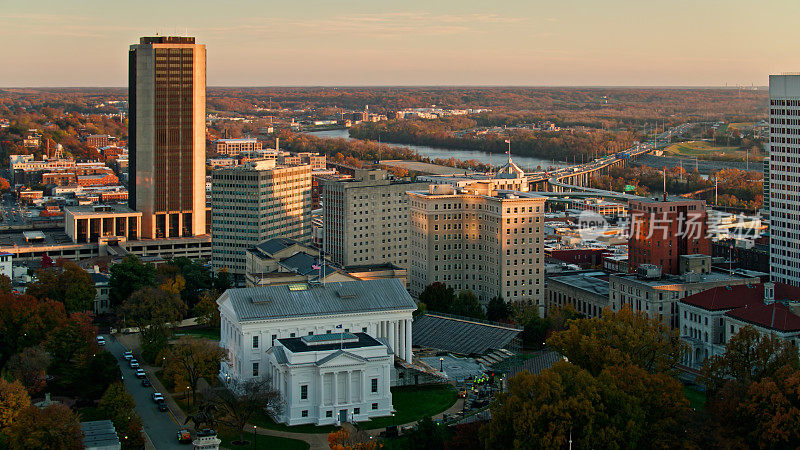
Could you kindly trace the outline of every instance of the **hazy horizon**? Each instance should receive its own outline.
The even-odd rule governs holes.
[[[708,88],[767,85],[768,75],[799,69],[800,51],[794,43],[794,18],[800,16],[800,2],[769,0],[757,4],[744,0],[694,2],[683,0],[662,3],[612,0],[601,2],[574,0],[569,2],[509,1],[492,9],[484,3],[445,0],[438,2],[407,1],[402,4],[348,0],[338,3],[310,0],[300,4],[244,0],[221,3],[204,0],[164,2],[113,3],[87,0],[77,4],[43,0],[34,5],[17,2],[5,4],[0,29],[6,43],[0,50],[0,86],[7,88],[124,87],[127,83],[127,53],[129,46],[148,34],[189,34],[208,47],[207,85],[223,87],[636,87]]]

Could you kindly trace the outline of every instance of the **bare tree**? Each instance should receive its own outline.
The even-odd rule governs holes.
[[[239,441],[243,440],[244,428],[252,416],[258,411],[262,411],[273,416],[282,412],[284,403],[278,390],[272,388],[271,377],[266,376],[258,378],[253,378],[245,381],[231,380],[226,386],[208,390],[206,394],[207,398],[218,406],[223,415],[217,420],[222,424],[239,431]]]

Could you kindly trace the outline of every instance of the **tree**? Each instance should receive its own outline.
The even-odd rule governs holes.
[[[199,302],[194,306],[194,314],[197,318],[197,323],[209,328],[219,328],[220,324],[220,313],[216,301],[220,294],[216,291],[211,290],[201,293]]]
[[[408,448],[416,450],[438,450],[444,448],[445,438],[445,434],[444,427],[435,424],[429,415],[418,421],[416,429],[408,433]]]
[[[800,362],[797,348],[788,341],[775,336],[762,334],[751,326],[744,326],[728,341],[724,354],[710,357],[703,365],[701,382],[706,386],[709,393],[713,395],[725,386],[743,391],[747,389],[751,383],[773,375],[780,369],[786,366],[796,369],[800,369]]]
[[[0,368],[4,367],[11,356],[20,352],[25,348],[35,346],[44,341],[46,337],[66,319],[66,315],[63,304],[53,300],[40,300],[29,295],[0,294]]]
[[[232,284],[229,272],[225,267],[217,272],[216,276],[213,281],[213,289],[220,292],[223,292],[229,288]]]
[[[141,422],[134,410],[135,406],[135,402],[133,398],[127,391],[121,382],[114,382],[107,388],[98,405],[99,409],[112,421],[116,430],[120,441],[123,445],[123,448],[139,448],[144,444],[141,434]]]
[[[545,342],[545,340],[550,329],[550,324],[549,320],[539,317],[538,306],[519,301],[512,303],[511,307],[512,315],[514,322],[523,328],[522,338],[524,346],[528,348],[541,348]]]
[[[24,408],[30,405],[30,398],[24,386],[18,381],[9,382],[0,377],[0,431],[3,431],[13,424],[15,420]]]
[[[635,313],[626,307],[617,312],[605,311],[600,318],[571,320],[566,330],[554,334],[547,340],[548,344],[575,364],[587,370],[593,375],[597,375],[606,367],[613,365],[636,365],[652,373],[674,371],[685,351],[685,344],[680,340],[677,330],[672,330],[659,318],[651,318],[644,312]]]
[[[66,406],[61,404],[54,404],[41,409],[34,406],[29,406],[22,410],[8,431],[9,442],[12,449],[29,450],[39,449],[46,450],[76,450],[83,449],[83,435],[77,415]]]
[[[66,364],[73,360],[73,357],[81,353],[85,353],[95,348],[95,337],[97,334],[97,329],[92,323],[91,317],[85,313],[73,313],[49,334],[44,344],[56,364]]]
[[[485,314],[483,308],[474,293],[469,290],[464,290],[459,293],[457,298],[450,309],[450,313],[456,315],[481,319],[485,319]]]
[[[712,441],[709,446],[795,448],[800,445],[800,393],[800,371],[797,348],[789,342],[775,336],[762,334],[750,326],[745,326],[727,342],[725,353],[707,359],[702,370],[700,382],[706,385],[708,398],[706,410],[709,428],[714,432]]]
[[[208,395],[214,403],[222,409],[223,416],[218,419],[221,423],[239,432],[239,441],[243,441],[244,428],[254,413],[261,411],[272,415],[281,413],[283,404],[280,392],[272,388],[272,383],[269,377],[253,378],[244,381],[236,380],[229,381],[227,386],[211,390]]]
[[[356,430],[352,433],[344,428],[328,433],[328,442],[330,450],[377,450],[383,446],[371,438],[371,437],[366,431],[360,430]]]
[[[46,386],[46,372],[51,360],[50,355],[40,346],[25,348],[22,352],[11,357],[7,365],[7,369],[10,376],[19,381],[24,385],[29,394],[35,395],[41,392]]]
[[[110,271],[111,274],[109,282],[110,292],[110,301],[112,305],[120,305],[134,293],[146,287],[151,287],[155,285],[155,268],[151,263],[144,264],[134,255],[126,255],[120,263],[111,266]]]
[[[179,295],[156,288],[146,287],[132,294],[125,302],[122,307],[123,319],[128,325],[138,327],[140,332],[143,359],[151,361],[167,346],[167,342],[172,333],[173,326],[182,319],[186,311],[186,307]]]
[[[503,300],[501,296],[497,296],[490,299],[486,309],[486,315],[488,320],[498,322],[503,322],[508,320],[511,315],[511,309],[507,303]]]
[[[212,381],[219,370],[221,361],[226,357],[225,351],[215,342],[207,340],[188,337],[181,337],[178,341],[169,347],[165,354],[165,361],[164,374],[176,380],[176,386],[178,381],[188,384],[192,392],[192,400],[196,405],[196,390],[200,379],[205,377]]]
[[[93,281],[87,272],[71,261],[59,259],[54,267],[41,269],[37,272],[38,280],[27,287],[26,293],[41,299],[47,298],[59,301],[64,304],[67,312],[77,312],[91,310],[96,293]]]
[[[485,434],[487,448],[531,449],[540,448],[566,448],[570,439],[580,448],[665,448],[684,438],[685,425],[690,413],[681,385],[670,376],[662,373],[652,374],[636,366],[613,366],[606,368],[595,377],[588,371],[576,365],[562,361],[538,375],[523,372],[510,379],[508,392],[499,394],[492,408],[492,417]]]
[[[199,260],[194,260],[184,257],[180,257],[169,260],[169,265],[177,267],[185,282],[185,286],[181,294],[183,299],[189,307],[194,306],[200,300],[202,293],[212,287],[211,273],[210,269]]]
[[[0,275],[0,294],[9,294],[12,292],[13,288],[12,282],[10,278],[8,276],[4,275]]]
[[[425,287],[419,297],[419,302],[424,304],[427,310],[434,312],[441,312],[445,313],[449,312],[456,300],[456,296],[453,288],[449,287],[444,284],[439,282],[435,282]]]

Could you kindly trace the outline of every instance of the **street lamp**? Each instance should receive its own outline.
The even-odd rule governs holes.
[[[392,425],[395,426],[395,411],[392,411],[391,416],[392,414]]]
[[[189,394],[189,390],[190,388],[188,385],[185,390],[186,393],[185,398],[187,402],[187,408],[188,410],[191,406],[191,401],[188,394]]]
[[[254,438],[254,442],[253,449],[255,450],[257,447],[257,428],[254,424],[253,428]]]
[[[444,373],[443,372],[443,362],[444,358],[442,357],[440,357],[440,372]]]

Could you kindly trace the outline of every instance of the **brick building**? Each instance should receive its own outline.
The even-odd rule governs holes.
[[[645,199],[629,201],[629,270],[634,273],[640,264],[650,264],[660,266],[664,274],[679,274],[679,257],[683,255],[702,254],[707,255],[711,253],[710,242],[708,235],[708,220],[705,201],[681,198]]]

